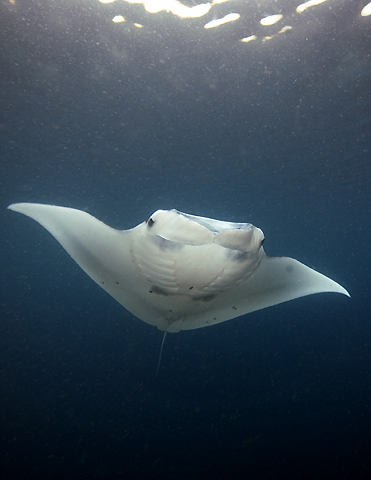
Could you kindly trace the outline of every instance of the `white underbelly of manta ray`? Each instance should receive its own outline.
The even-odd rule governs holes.
[[[264,235],[261,230],[248,223],[233,223],[185,214],[175,210],[158,210],[148,220],[129,230],[115,230],[89,214],[75,209],[41,204],[20,203],[10,205],[8,209],[28,215],[47,229],[90,277],[128,310],[140,319],[166,332],[194,329],[212,325],[261,309],[310,294],[325,292],[334,292],[349,295],[347,291],[338,283],[293,259],[286,257],[267,257],[263,248]]]

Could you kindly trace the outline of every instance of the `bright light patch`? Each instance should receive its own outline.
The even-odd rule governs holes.
[[[292,29],[292,26],[286,26],[282,28],[279,32],[280,33],[286,33],[284,32],[288,31]]]
[[[105,4],[112,3],[117,0],[99,0],[99,2]]]
[[[367,16],[371,15],[371,2],[368,4],[362,9],[361,14],[363,16]]]
[[[134,26],[138,28],[143,28],[143,25],[142,25],[138,23],[134,23]]]
[[[260,21],[261,25],[268,26],[272,25],[276,23],[283,18],[281,14],[277,14],[275,15],[271,15],[261,19]]]
[[[207,29],[214,28],[226,23],[233,21],[234,21],[240,18],[240,15],[236,13],[231,13],[220,19],[213,20],[204,25],[204,28]]]
[[[240,41],[246,43],[248,43],[249,42],[257,39],[257,36],[255,35],[250,35],[252,36],[242,38]]]
[[[123,16],[119,15],[117,16],[116,16],[111,20],[115,23],[120,23],[125,21],[125,18]]]
[[[197,5],[192,7],[189,7],[176,0],[123,0],[128,3],[139,4],[143,4],[146,11],[150,13],[158,13],[162,11],[170,12],[179,17],[184,18],[195,18],[203,16],[211,9],[212,5],[211,3]]]
[[[304,3],[300,5],[296,8],[296,10],[298,13],[302,13],[304,11],[309,8],[320,4],[328,0],[311,0],[309,1]]]
[[[175,7],[171,10],[170,10],[173,14],[178,16],[182,18],[197,18],[203,16],[207,13],[208,13],[211,7],[211,4],[202,4],[191,7],[188,7],[178,2],[173,2],[176,3]]]

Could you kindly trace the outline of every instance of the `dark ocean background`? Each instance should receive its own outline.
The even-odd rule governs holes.
[[[95,0],[3,0],[0,5],[0,218],[1,225],[0,358],[0,476],[5,479],[226,479],[371,479],[371,257],[370,253],[371,111],[371,18],[359,14],[368,1],[332,0],[297,14],[298,1],[233,1],[213,6],[205,17],[184,20],[168,12],[149,14],[143,6],[119,2],[104,5]],[[353,298],[327,293],[306,297],[210,327],[167,335],[159,375],[154,379],[162,336],[160,331],[135,318],[89,279],[48,232],[29,219],[5,209],[14,202],[35,202],[74,207],[88,212],[118,229],[128,229],[147,219],[156,209],[173,209],[222,220],[253,223],[264,231],[266,254],[292,256],[342,284]],[[230,13],[240,13],[240,19],[215,29],[203,29],[206,22]],[[259,24],[261,17],[281,12],[282,21],[267,28]],[[257,40],[243,44],[241,38],[256,34]],[[113,23],[114,15],[123,15],[127,22]],[[294,27],[286,33],[277,34],[285,24]]]

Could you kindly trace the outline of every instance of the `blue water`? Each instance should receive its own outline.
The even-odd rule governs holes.
[[[367,479],[371,476],[370,269],[371,95],[370,18],[359,15],[366,1],[327,2],[297,15],[295,1],[254,3],[238,1],[215,5],[205,17],[183,20],[167,12],[152,14],[125,2],[17,0],[0,5],[0,182],[1,260],[0,335],[1,389],[0,412],[0,472],[2,478],[51,479],[110,478],[141,479]],[[6,210],[7,204],[24,201],[69,206],[84,210],[117,228],[130,229],[158,209],[176,208],[184,212],[225,220],[252,223],[264,231],[266,254],[291,256],[340,282],[353,298],[332,294],[313,295],[210,327],[167,336],[159,376],[154,380],[162,333],[137,319],[94,284],[45,230],[29,219]],[[240,12],[240,20],[206,31],[203,24],[232,12]],[[262,28],[259,19],[275,12],[284,15],[280,23]],[[258,40],[245,44],[238,40],[256,33]],[[126,23],[112,23],[114,15],[125,15]],[[288,33],[277,34],[285,24],[293,27]]]

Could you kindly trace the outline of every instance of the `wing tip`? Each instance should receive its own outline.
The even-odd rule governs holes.
[[[349,292],[343,287],[342,286],[342,291],[338,293],[341,293],[350,298],[351,298],[351,296]]]
[[[7,209],[20,213],[26,214],[27,208],[29,206],[33,204],[31,204],[26,202],[22,202],[20,203],[16,203],[10,204],[7,208]]]
[[[351,298],[351,296],[347,290],[341,285],[338,283],[334,281],[332,281],[333,284],[331,290],[328,290],[329,293],[337,293],[342,294],[350,298]],[[324,292],[326,291],[325,289]]]
[[[39,207],[45,207],[49,205],[27,202],[18,202],[20,203],[15,203],[8,205],[7,209],[17,212],[27,215],[30,210]]]

